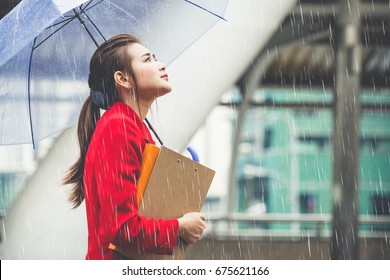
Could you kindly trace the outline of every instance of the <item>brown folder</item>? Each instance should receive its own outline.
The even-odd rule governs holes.
[[[191,159],[165,147],[159,148],[151,144],[147,144],[143,154],[140,178],[138,184],[138,189],[139,215],[157,219],[169,219],[178,218],[189,212],[199,212],[202,207],[213,178],[216,172],[207,167],[194,161]],[[178,239],[173,255],[142,254],[138,254],[131,252],[125,252],[111,243],[110,248],[116,250],[129,257],[135,259],[184,259],[188,245]]]

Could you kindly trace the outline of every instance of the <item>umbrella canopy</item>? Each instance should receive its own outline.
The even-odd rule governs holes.
[[[76,122],[81,106],[89,92],[87,83],[89,60],[97,46],[113,35],[121,33],[129,33],[139,38],[141,42],[154,52],[160,61],[168,64],[172,61],[224,16],[228,0],[196,0],[191,1],[181,0],[94,0],[90,1],[72,0],[24,0],[0,21],[0,145],[28,143],[36,144],[42,139],[61,131]]]

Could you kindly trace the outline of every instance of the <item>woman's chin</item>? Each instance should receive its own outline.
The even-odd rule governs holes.
[[[171,92],[172,90],[172,88],[170,87],[165,87],[163,88],[158,90],[158,97],[164,96],[165,95]]]

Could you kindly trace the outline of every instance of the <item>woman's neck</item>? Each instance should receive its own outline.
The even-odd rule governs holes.
[[[127,98],[126,100],[122,100],[123,104],[124,103],[133,109],[135,113],[139,116],[142,121],[144,121],[153,102],[154,101],[150,101],[138,100],[135,98]]]

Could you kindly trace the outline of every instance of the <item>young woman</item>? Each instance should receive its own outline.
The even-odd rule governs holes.
[[[142,153],[146,143],[154,143],[148,128],[143,122],[153,101],[158,97],[171,91],[166,66],[157,60],[153,54],[135,38],[126,34],[121,34],[111,38],[100,46],[93,55],[90,62],[89,86],[92,91],[82,107],[78,124],[78,135],[80,150],[80,156],[77,161],[70,169],[64,181],[65,184],[74,184],[70,199],[74,207],[78,207],[85,198],[88,227],[88,250],[85,259],[117,259],[122,257],[108,247],[110,242],[127,251],[161,254],[171,254],[179,237],[189,243],[195,243],[200,239],[205,228],[205,217],[200,213],[188,213],[179,219],[165,220],[148,219],[138,215],[136,193],[141,164]],[[107,111],[100,117],[100,108]]]

